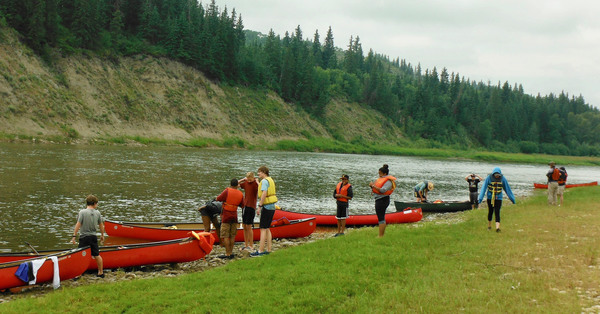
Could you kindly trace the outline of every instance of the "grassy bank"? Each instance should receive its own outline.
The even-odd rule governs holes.
[[[131,281],[60,290],[39,298],[18,300],[0,305],[0,312],[12,313],[35,312],[62,312],[66,309],[79,312],[258,312],[412,312],[441,313],[465,311],[472,313],[579,313],[600,304],[598,288],[600,284],[600,230],[599,187],[567,189],[564,207],[547,207],[543,192],[502,209],[502,233],[486,230],[486,211],[478,210],[462,213],[450,220],[388,226],[385,238],[377,238],[376,228],[353,229],[344,237],[332,238],[276,252],[265,257],[235,261],[223,267],[179,277]]]
[[[545,164],[551,160],[561,165],[600,166],[600,157],[561,156],[553,155],[493,152],[474,150],[462,150],[450,148],[431,148],[421,147],[417,144],[408,142],[397,145],[383,145],[362,141],[341,141],[333,139],[318,137],[296,140],[282,140],[272,143],[254,143],[235,136],[221,139],[207,138],[195,138],[185,141],[160,139],[137,136],[102,137],[89,140],[82,140],[77,138],[63,137],[37,137],[0,133],[0,141],[11,142],[30,142],[83,143],[117,145],[139,144],[144,145],[177,145],[194,148],[237,148],[253,150],[257,148],[271,150],[306,152],[326,152],[348,154],[359,154],[405,156],[414,156],[445,159],[455,158],[491,162],[541,164]]]

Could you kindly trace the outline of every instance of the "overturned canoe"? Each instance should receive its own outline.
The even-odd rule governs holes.
[[[576,184],[566,184],[565,187],[566,188],[580,187],[589,186],[597,186],[598,184],[597,180],[592,182]],[[541,189],[547,189],[548,187],[548,185],[547,184],[539,183],[534,183],[534,188]]]
[[[473,208],[469,201],[450,201],[435,203],[404,202],[399,201],[395,201],[394,203],[397,210],[402,211],[408,208],[420,207],[422,210],[422,212],[431,212],[435,213],[454,212],[467,210]]]
[[[157,241],[167,240],[187,237],[190,231],[203,232],[203,223],[155,222],[120,222],[105,220],[105,229],[107,234],[111,236],[133,238]],[[288,224],[284,224],[276,226],[271,226],[270,230],[273,238],[299,238],[309,236],[316,228],[315,218],[308,219],[290,220]],[[252,228],[254,241],[260,240],[260,230],[257,222]],[[244,241],[243,229],[240,227],[237,231],[235,241],[240,242]],[[215,241],[219,241],[215,231],[211,229],[211,233],[215,237]]]
[[[288,219],[304,219],[314,217],[317,225],[337,225],[337,219],[335,215],[308,214],[281,210],[276,210],[274,217],[274,219],[279,219],[284,217]],[[404,211],[396,212],[386,213],[386,223],[389,224],[408,223],[420,221],[422,218],[422,213],[420,208],[408,209]],[[370,214],[368,215],[350,215],[346,220],[346,226],[361,225],[378,225],[378,220],[376,214]]]
[[[64,251],[49,255],[26,258],[19,260],[0,264],[0,290],[28,285],[28,282],[24,281],[15,275],[18,269],[21,264],[30,262],[35,263],[43,263],[39,268],[36,275],[36,280],[35,284],[39,284],[49,282],[54,279],[55,265],[53,261],[54,257],[58,264],[58,272],[61,281],[74,278],[84,273],[88,266],[88,260],[91,256],[91,252],[89,247],[82,248]]]
[[[199,237],[191,237],[165,241],[144,243],[103,246],[100,247],[100,255],[103,260],[103,267],[107,269],[120,268],[156,264],[177,263],[194,261],[202,258],[211,252],[214,244],[214,238],[212,234],[208,233],[195,234]],[[34,257],[40,257],[49,256],[57,251],[38,251],[37,254],[28,252],[20,253],[0,253],[0,262],[5,262],[21,260]],[[86,260],[88,262],[86,270],[97,270],[97,265],[96,261],[90,254]]]

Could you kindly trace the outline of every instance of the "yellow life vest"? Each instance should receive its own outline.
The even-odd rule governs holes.
[[[267,191],[266,197],[264,201],[263,205],[269,204],[276,203],[278,200],[276,196],[276,190],[274,180],[270,177],[268,177],[264,178],[268,181],[269,185]],[[258,196],[259,202],[262,195],[262,189],[261,191],[262,183],[262,179],[258,187]]]

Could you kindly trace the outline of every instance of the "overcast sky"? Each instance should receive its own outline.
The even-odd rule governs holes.
[[[268,34],[270,29],[282,37],[286,31],[292,33],[299,24],[305,38],[312,39],[317,29],[323,43],[328,29],[331,25],[335,46],[346,49],[351,36],[359,36],[365,56],[370,49],[391,59],[401,58],[415,66],[420,63],[423,69],[443,68],[472,80],[495,83],[508,81],[510,85],[522,84],[526,93],[533,95],[566,92],[569,97],[583,95],[586,103],[600,108],[600,1],[590,0],[502,0],[369,0],[215,0],[221,11],[226,7],[230,13],[233,8],[242,16],[245,29],[253,30]]]

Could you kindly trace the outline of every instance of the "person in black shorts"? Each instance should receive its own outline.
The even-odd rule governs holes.
[[[469,196],[470,202],[472,205],[472,209],[474,209],[478,208],[478,184],[484,180],[483,178],[473,173],[465,177],[465,179],[468,183],[469,187]]]
[[[103,219],[100,213],[97,209],[98,203],[98,198],[93,195],[89,195],[86,199],[87,208],[80,211],[77,220],[71,240],[74,245],[76,242],[77,233],[80,232],[79,243],[78,247],[90,246],[91,250],[91,254],[97,262],[98,270],[97,276],[104,278],[103,265],[103,260],[99,253],[98,239],[96,233],[97,231],[96,226],[98,226],[100,230],[100,241],[104,242],[104,226]]]
[[[337,223],[338,228],[335,237],[342,235],[344,235],[346,219],[349,217],[349,202],[353,197],[353,193],[352,186],[349,182],[349,176],[344,174],[340,179],[342,181],[337,184],[332,196],[336,199],[337,211],[336,215]]]

